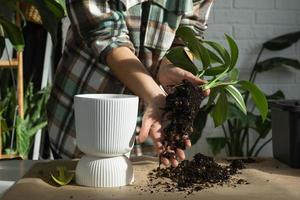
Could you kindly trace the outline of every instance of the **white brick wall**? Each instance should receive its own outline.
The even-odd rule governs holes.
[[[206,33],[206,38],[224,42],[222,36],[224,32],[233,36],[236,40],[240,49],[240,57],[238,63],[240,69],[243,77],[248,77],[262,43],[267,40],[288,32],[300,30],[300,0],[215,0],[215,4],[211,14],[212,19],[209,22],[209,27]],[[283,90],[287,98],[292,99],[300,99],[300,71],[288,69],[279,69],[269,72],[261,74],[257,77],[257,83],[265,92],[269,93],[274,92],[279,89]],[[214,129],[211,120],[205,130],[204,137],[189,151],[189,155],[195,152],[200,151],[204,153],[211,154],[211,153],[205,141],[205,136],[218,135],[222,133],[221,128]],[[281,52],[272,52],[266,51],[263,56],[263,59],[275,56],[285,56],[300,59],[300,41],[297,44]],[[270,143],[261,154],[264,156],[272,156],[272,147]]]

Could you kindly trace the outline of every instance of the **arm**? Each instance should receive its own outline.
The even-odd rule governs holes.
[[[83,41],[93,49],[94,54],[98,57],[100,62],[108,65],[111,70],[120,81],[124,83],[131,91],[143,99],[147,104],[143,119],[139,140],[143,141],[150,135],[153,140],[157,150],[160,151],[162,146],[161,141],[162,119],[162,108],[165,104],[165,94],[149,74],[143,65],[135,55],[133,45],[129,39],[128,32],[124,18],[121,12],[118,12],[117,9],[112,9],[113,5],[109,5],[108,0],[99,1],[97,0],[68,0],[67,3],[68,12],[72,27],[79,35]],[[167,164],[170,161],[166,160],[162,163]],[[172,161],[172,162],[175,167],[176,161]]]
[[[191,28],[194,32],[197,37],[202,38],[205,30],[207,29],[207,23],[211,8],[213,4],[213,0],[203,0],[205,1],[196,0],[193,8],[193,13],[188,15],[183,16],[179,26],[186,26]],[[202,84],[206,82],[196,77],[192,74],[178,67],[173,65],[165,56],[162,61],[156,78],[161,85],[165,88],[170,85],[175,85],[180,83],[184,78],[195,84]],[[180,46],[184,45],[179,38],[176,37],[173,42],[173,47]],[[205,95],[209,95],[209,91],[205,91]]]

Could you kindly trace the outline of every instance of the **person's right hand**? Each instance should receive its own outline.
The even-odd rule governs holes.
[[[140,142],[144,142],[149,135],[152,139],[156,150],[159,154],[164,151],[162,143],[163,139],[162,134],[163,136],[163,128],[165,123],[168,123],[162,118],[163,116],[163,112],[162,108],[164,108],[165,104],[165,97],[166,96],[162,95],[157,97],[147,105],[143,116],[142,124],[138,138],[139,143]],[[163,157],[161,158],[161,162],[166,166],[170,164],[170,162],[174,168],[178,165],[178,161],[179,160],[184,160],[185,158],[184,150],[178,149],[173,153],[176,153],[177,157],[177,161],[176,159],[167,160],[169,159]],[[185,142],[187,147],[191,146],[190,140],[186,140]]]

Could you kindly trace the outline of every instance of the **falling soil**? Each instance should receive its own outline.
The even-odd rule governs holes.
[[[190,136],[193,132],[193,123],[196,116],[200,109],[200,105],[204,97],[200,88],[194,85],[190,82],[184,79],[181,84],[173,87],[171,92],[166,98],[166,104],[164,110],[164,115],[167,116],[168,125],[164,128],[163,139],[163,146],[164,150],[161,156],[169,159],[176,158],[175,153],[177,149],[185,149],[185,140],[189,139]]]
[[[239,174],[241,169],[245,168],[243,161],[239,160],[233,160],[230,164],[226,165],[221,165],[216,162],[212,157],[205,156],[199,153],[194,156],[194,157],[191,161],[187,160],[182,161],[176,168],[172,167],[159,167],[151,171],[148,175],[148,181],[147,189],[143,189],[143,191],[154,192],[171,192],[182,191],[188,194],[198,191],[216,186],[216,185],[223,186],[224,184],[235,187],[239,184],[249,184],[246,180],[237,178],[233,175]]]
[[[241,169],[245,168],[244,162],[240,160],[234,160],[228,165],[219,165],[213,158],[197,153],[192,160],[184,160],[176,167],[159,167],[148,174],[148,180],[149,180],[147,188],[141,188],[142,191],[151,193],[163,191],[168,192],[183,191],[188,194],[218,185],[228,184],[235,187],[238,184],[248,184],[247,180],[235,178],[234,175],[238,173]],[[193,132],[193,122],[200,109],[200,105],[204,97],[201,89],[185,79],[180,85],[173,87],[171,93],[166,98],[166,104],[164,110],[165,111],[164,115],[167,116],[168,125],[164,128],[163,139],[163,152],[160,156],[170,159],[177,158],[175,153],[177,149],[185,149],[185,140],[188,139]]]

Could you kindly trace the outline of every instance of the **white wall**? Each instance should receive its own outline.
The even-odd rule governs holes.
[[[265,41],[285,33],[296,31],[300,31],[300,0],[215,0],[215,4],[210,17],[209,23],[209,27],[206,33],[206,39],[209,39],[224,42],[223,34],[226,33],[233,36],[237,42],[240,50],[240,56],[238,64],[242,77],[247,78],[255,60],[262,43]],[[272,93],[279,89],[283,91],[288,99],[300,99],[300,71],[289,69],[275,70],[259,75],[256,82],[266,93]],[[213,136],[223,133],[219,128],[215,129],[210,119],[205,131],[204,136],[189,152],[189,155],[199,151],[208,154],[212,154],[205,141],[205,136]],[[297,44],[281,52],[264,52],[262,59],[275,56],[282,56],[300,59],[300,41]],[[261,156],[272,156],[272,146],[271,143],[262,151]],[[270,139],[271,133],[268,137]]]

